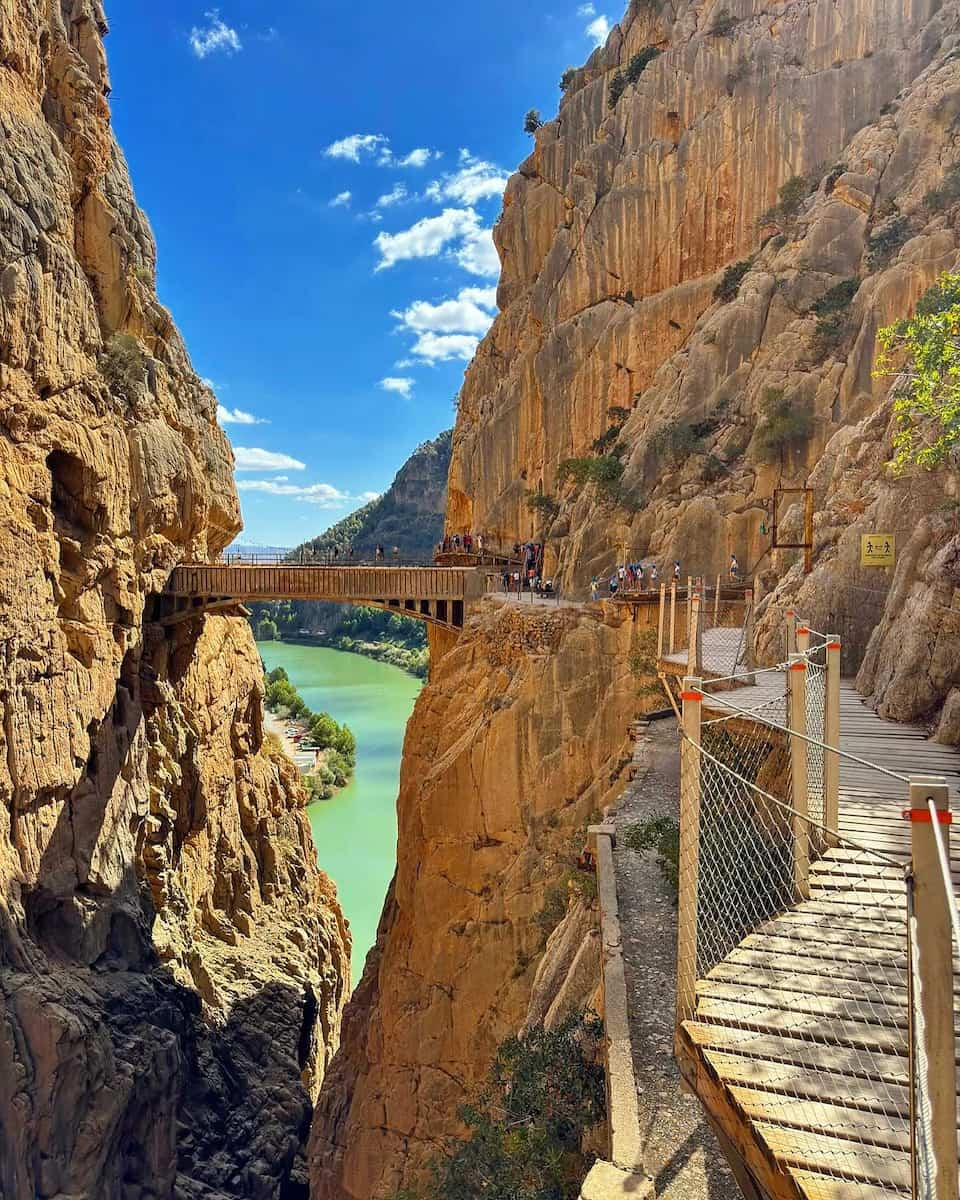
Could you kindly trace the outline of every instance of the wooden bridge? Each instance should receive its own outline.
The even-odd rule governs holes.
[[[470,603],[481,598],[486,583],[482,570],[428,565],[358,565],[294,564],[279,560],[268,560],[184,564],[174,569],[160,598],[160,620],[164,623],[178,623],[206,612],[231,609],[246,601],[313,600],[369,606],[396,613],[451,630],[462,630]]]
[[[960,784],[960,751],[928,741],[922,730],[880,719],[840,674],[841,647],[835,639],[816,640],[789,614],[785,631],[786,663],[759,670],[742,655],[744,640],[732,625],[699,629],[699,599],[684,632],[662,638],[661,676],[672,688],[683,679],[678,978],[676,1052],[682,1075],[705,1107],[747,1195],[765,1200],[957,1200],[957,1112],[958,958],[950,949],[960,858],[950,843],[949,812],[936,823],[929,806],[948,811]]]

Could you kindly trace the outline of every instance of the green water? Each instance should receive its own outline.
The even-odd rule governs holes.
[[[395,867],[397,831],[396,805],[404,730],[423,682],[397,668],[356,655],[320,647],[264,642],[257,645],[268,671],[281,665],[311,710],[329,712],[337,721],[347,724],[357,737],[357,768],[351,784],[331,800],[317,803],[308,809],[320,865],[337,883],[340,901],[353,933],[353,982],[358,984],[367,952],[374,943],[384,897]]]

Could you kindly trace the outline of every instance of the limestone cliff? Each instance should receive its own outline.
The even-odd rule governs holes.
[[[0,1193],[8,1200],[61,1195],[117,1200],[133,1197],[294,1195],[299,1150],[315,1092],[337,1040],[349,944],[332,887],[318,869],[295,772],[263,742],[261,667],[244,620],[222,616],[169,627],[157,623],[154,598],[177,561],[218,552],[240,528],[229,445],[216,423],[214,398],[197,377],[171,318],[154,295],[155,247],[110,128],[102,6],[95,0],[0,2],[0,623]]]
[[[543,531],[566,585],[581,588],[592,573],[610,568],[623,542],[639,557],[682,561],[686,574],[723,572],[732,552],[770,586],[790,569],[795,556],[769,555],[772,490],[811,481],[817,490],[817,576],[804,585],[795,566],[767,608],[800,600],[812,621],[844,635],[851,670],[863,660],[872,629],[883,622],[861,684],[892,714],[933,716],[946,696],[958,707],[956,656],[928,636],[950,609],[957,541],[943,500],[957,494],[955,475],[892,480],[883,465],[890,456],[889,381],[871,377],[879,326],[909,312],[924,288],[957,261],[958,213],[952,186],[940,188],[958,156],[958,6],[950,0],[815,0],[651,3],[637,0],[585,68],[568,75],[558,118],[537,132],[535,150],[510,182],[496,236],[503,263],[499,318],[468,372],[455,431],[448,524],[514,536]],[[898,534],[905,552],[897,584],[859,567],[859,534],[881,530]],[[571,457],[599,460],[621,476],[607,492],[560,479],[560,463]],[[556,509],[529,510],[525,495],[539,489],[556,502]],[[887,650],[912,628],[908,660]]]
[[[399,802],[399,862],[374,949],[345,1016],[343,1043],[318,1101],[311,1154],[313,1197],[362,1200],[389,1195],[456,1129],[455,1110],[468,1088],[484,1076],[498,1044],[528,1018],[537,1020],[594,992],[599,979],[598,952],[583,905],[573,905],[570,922],[555,936],[548,970],[539,970],[547,936],[561,920],[572,866],[585,843],[585,828],[622,785],[627,727],[637,708],[637,684],[627,665],[636,631],[629,616],[612,611],[601,617],[574,609],[528,612],[490,600],[448,653],[435,662],[406,734]]]

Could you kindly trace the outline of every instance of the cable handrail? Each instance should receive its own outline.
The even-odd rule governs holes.
[[[841,758],[869,768],[905,784],[909,784],[910,778],[873,763],[868,760],[794,730],[787,726],[761,718],[762,722],[770,727],[830,753],[836,754]],[[723,694],[702,694],[747,717],[755,718],[755,710],[746,709],[731,703],[723,698]]]
[[[704,691],[708,685],[724,682],[739,680],[747,681],[757,675],[778,672],[785,673],[789,665],[781,663],[771,667],[754,669],[744,673],[743,672],[721,677],[711,677],[702,681]]]
[[[951,870],[939,819],[940,811],[932,800],[928,800],[927,805],[930,814],[942,879],[949,901],[949,907],[954,939],[958,953],[960,953],[960,912],[952,883]]]
[[[910,864],[899,861],[876,850],[868,847],[825,825],[809,815],[800,811],[785,801],[774,796],[743,776],[716,757],[700,743],[693,741],[685,730],[680,729],[681,740],[685,741],[701,755],[707,758],[728,775],[791,815],[801,819],[812,827],[854,849],[896,870],[907,880],[910,874]]]

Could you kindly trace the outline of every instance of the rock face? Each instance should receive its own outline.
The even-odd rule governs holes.
[[[467,374],[455,431],[447,527],[484,529],[505,539],[542,534],[566,587],[583,589],[591,575],[611,569],[621,543],[646,560],[682,560],[684,574],[725,572],[731,552],[770,589],[786,574],[768,608],[764,647],[769,650],[782,605],[799,599],[813,624],[844,635],[848,670],[859,668],[874,628],[883,621],[861,683],[889,713],[932,716],[958,681],[942,642],[931,651],[915,617],[930,627],[949,605],[950,522],[936,511],[958,486],[950,473],[893,480],[883,464],[892,456],[888,380],[872,378],[877,328],[908,312],[938,274],[958,262],[958,216],[953,195],[928,201],[956,159],[954,119],[960,103],[957,3],[937,0],[816,0],[652,3],[636,0],[602,49],[569,77],[558,117],[537,132],[535,150],[509,183],[496,238],[503,262],[499,317]],[[816,574],[804,583],[790,553],[770,554],[771,502],[775,486],[801,486],[809,479],[817,491]],[[922,543],[907,549],[896,584],[859,564],[860,533],[893,532],[905,550],[920,521]],[[605,494],[561,479],[562,460],[601,456],[623,475]],[[525,498],[539,489],[558,504],[546,524]],[[897,630],[910,627],[913,651],[901,661]],[[661,51],[637,77],[637,65],[650,47]],[[727,266],[742,266],[718,299]]]
[[[564,927],[558,928],[587,826],[622,785],[627,726],[637,707],[637,682],[627,666],[636,632],[628,616],[566,609],[533,614],[491,600],[434,667],[407,731],[399,803],[399,862],[374,949],[345,1016],[342,1048],[325,1080],[315,1119],[311,1155],[313,1196],[322,1200],[390,1196],[455,1129],[455,1109],[469,1087],[484,1076],[498,1044],[527,1020],[553,1019],[590,995],[600,981],[593,921],[581,902],[572,903]],[[544,960],[546,933],[554,933]]]
[[[318,870],[295,771],[263,740],[261,666],[244,620],[220,616],[175,626],[157,624],[154,597],[177,561],[219,551],[240,528],[229,445],[216,423],[214,398],[196,376],[176,329],[153,292],[155,248],[109,126],[102,6],[94,0],[0,3],[0,584],[0,1192],[5,1198],[272,1197],[297,1195],[298,1157],[314,1094],[337,1041],[350,946],[332,886]]]

